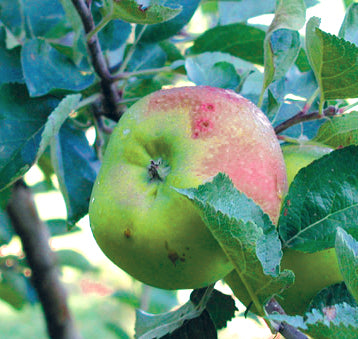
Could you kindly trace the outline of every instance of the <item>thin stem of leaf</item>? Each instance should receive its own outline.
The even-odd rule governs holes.
[[[259,99],[257,105],[260,109],[263,103],[263,99],[265,91],[266,90],[264,86],[263,86],[261,91]]]
[[[107,16],[103,18],[97,26],[91,31],[87,34],[87,42],[89,42],[92,38],[93,36],[99,32],[112,20],[112,16],[111,15],[107,15]]]
[[[122,72],[127,68],[128,64],[132,57],[134,53],[138,43],[142,36],[144,32],[147,27],[147,25],[143,25],[142,29],[141,30],[129,50],[119,70],[119,72]]]
[[[92,95],[80,101],[80,102],[76,108],[78,110],[99,100],[102,98],[102,94],[98,93],[96,93]]]
[[[338,110],[340,114],[342,114],[346,112],[352,108],[358,105],[358,101],[356,102],[355,102],[346,106],[339,108],[339,110]]]
[[[196,308],[200,312],[204,311],[209,300],[214,290],[214,285],[216,284],[210,284],[206,289],[203,296],[202,297]]]
[[[302,112],[307,113],[311,107],[313,103],[316,99],[320,92],[320,90],[318,87],[313,94],[307,101],[302,110]]]

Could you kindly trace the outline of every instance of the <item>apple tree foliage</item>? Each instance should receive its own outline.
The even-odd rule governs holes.
[[[315,338],[358,338],[358,112],[352,110],[354,99],[358,97],[358,3],[351,0],[342,0],[346,13],[337,36],[320,30],[320,18],[306,16],[306,9],[317,4],[319,0],[239,0],[235,1],[215,0],[51,0],[0,0],[0,298],[19,310],[26,303],[37,302],[26,259],[21,255],[4,255],[3,250],[15,236],[7,208],[13,186],[35,165],[44,173],[44,181],[31,188],[34,193],[60,190],[66,203],[67,220],[46,220],[47,225],[53,237],[77,230],[76,223],[87,214],[90,194],[111,129],[125,109],[142,97],[165,86],[178,85],[188,82],[231,89],[245,96],[261,107],[270,120],[283,143],[303,143],[318,142],[334,148],[333,152],[312,163],[297,174],[284,201],[278,227],[248,198],[236,190],[226,174],[220,174],[211,182],[197,188],[179,191],[200,209],[204,221],[233,264],[238,274],[248,282],[254,311],[265,316],[273,331],[277,323],[289,325]],[[216,338],[218,332],[234,315],[236,308],[231,298],[211,288],[192,292],[190,301],[175,311],[154,315],[137,310],[136,334],[138,338],[175,337]],[[305,315],[265,314],[265,304],[294,281],[294,272],[279,269],[284,247],[311,253],[328,248],[335,248],[344,283],[324,289],[312,301]],[[72,266],[83,271],[95,269],[85,258],[74,251],[57,251],[59,264]],[[119,290],[114,296],[135,307],[139,306],[137,297]],[[252,24],[250,19],[264,14],[273,14],[269,25]],[[95,142],[89,142],[88,130],[96,133]],[[200,26],[202,33],[195,33],[194,26]],[[160,311],[166,308],[160,307],[151,310]]]

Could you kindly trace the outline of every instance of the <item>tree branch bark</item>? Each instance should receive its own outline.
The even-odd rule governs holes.
[[[333,106],[330,106],[323,110],[323,114],[321,114],[317,111],[309,113],[303,110],[298,113],[289,119],[276,126],[274,129],[277,135],[290,127],[291,127],[299,123],[309,121],[321,119],[334,116],[339,112],[339,110]]]
[[[8,205],[7,210],[16,233],[19,235],[29,266],[32,271],[32,281],[42,306],[46,320],[49,337],[55,339],[81,339],[81,336],[76,329],[67,304],[67,300],[66,292],[60,281],[56,259],[54,254],[49,245],[50,234],[47,228],[38,215],[33,198],[32,193],[21,179],[14,186],[11,199]]]
[[[91,57],[91,61],[96,73],[100,77],[101,81],[100,83],[103,95],[104,112],[106,116],[115,121],[118,121],[121,115],[119,103],[120,99],[120,95],[115,83],[114,83],[110,72],[107,65],[99,42],[98,35],[94,34],[87,42],[87,48]],[[92,3],[87,4],[85,0],[71,0],[81,18],[86,35],[95,29],[95,25],[90,7]]]
[[[276,323],[275,321],[275,328],[276,326],[278,332],[282,334],[286,339],[308,339],[308,337],[293,326],[290,325],[284,322]],[[282,314],[286,314],[279,303],[273,298],[272,298],[266,306],[265,308],[267,313],[269,314],[276,313]]]

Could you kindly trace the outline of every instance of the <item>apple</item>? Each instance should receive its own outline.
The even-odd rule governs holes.
[[[311,300],[319,291],[328,286],[342,281],[343,279],[339,269],[335,249],[329,249],[313,253],[306,253],[289,249],[284,250],[283,256],[281,264],[283,269],[291,269],[295,274],[295,281],[294,285],[287,289],[278,300],[288,314],[303,314],[306,310]],[[291,184],[295,176],[300,169],[309,165],[312,161],[317,159],[332,151],[330,147],[320,144],[305,144],[301,145],[288,145],[282,147],[287,170],[288,183]]]
[[[276,223],[279,215],[281,200],[287,189],[285,165],[280,147],[273,129],[267,118],[253,103],[232,91],[204,86],[163,89],[142,98],[125,112],[112,134],[104,156],[103,162],[92,193],[89,209],[91,228],[97,242],[109,259],[136,279],[153,286],[166,289],[183,289],[204,287],[224,277],[233,267],[203,222],[197,209],[191,202],[173,189],[195,187],[210,180],[221,171],[229,175],[236,187],[254,200]]]

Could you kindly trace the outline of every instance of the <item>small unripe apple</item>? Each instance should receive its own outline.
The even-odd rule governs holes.
[[[93,189],[89,211],[91,226],[95,239],[106,255],[116,264],[135,278],[152,286],[168,289],[196,288],[206,286],[222,278],[234,268],[203,222],[197,209],[189,200],[172,188],[192,188],[209,181],[220,172],[227,173],[237,188],[255,201],[271,218],[273,222],[277,222],[282,198],[287,189],[286,174],[282,153],[272,126],[263,113],[251,102],[232,91],[210,87],[198,86],[162,90],[144,97],[125,112],[114,131],[107,147],[100,172]]]
[[[281,265],[283,269],[290,269],[294,271],[295,275],[295,283],[282,294],[283,299],[279,298],[278,300],[288,314],[303,314],[312,298],[321,290],[328,286],[342,281],[343,279],[339,269],[335,249],[329,249],[313,253],[305,253],[289,249],[285,249]],[[318,144],[314,145],[307,144],[303,145],[295,145],[283,146],[283,152],[287,170],[288,183],[291,184],[295,176],[300,169],[307,166],[313,161],[332,151],[332,149],[324,145]]]

